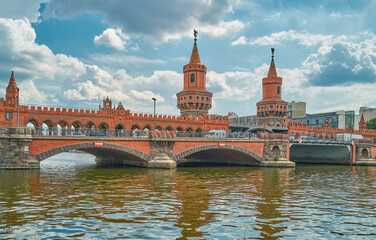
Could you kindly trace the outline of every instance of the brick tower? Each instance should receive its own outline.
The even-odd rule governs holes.
[[[287,103],[281,99],[282,93],[282,78],[277,76],[277,73],[274,61],[274,48],[272,48],[272,58],[267,77],[262,79],[263,100],[259,101],[257,104],[257,114],[260,119],[260,125],[266,124],[268,126],[282,127],[286,125],[285,124],[283,119],[287,113]]]
[[[191,117],[204,116],[212,106],[212,98],[213,94],[207,91],[206,90],[206,75],[207,69],[205,65],[201,64],[199,55],[197,47],[197,31],[194,31],[194,44],[189,64],[188,64],[183,67],[184,79],[184,90],[176,94],[177,98],[177,106],[180,110],[182,116]]]

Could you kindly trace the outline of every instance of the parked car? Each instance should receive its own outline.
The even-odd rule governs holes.
[[[85,136],[85,134],[76,132],[72,133],[72,136]]]
[[[92,132],[91,131],[90,136],[96,136],[109,137],[109,135],[101,132]]]

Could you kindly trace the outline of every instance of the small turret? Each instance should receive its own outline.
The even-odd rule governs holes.
[[[363,113],[359,122],[359,130],[362,131],[366,130],[366,121],[365,123]]]
[[[15,79],[14,72],[12,71],[8,86],[6,89],[6,105],[9,106],[13,106],[13,107],[17,106],[18,96],[19,90],[17,87],[16,81]]]

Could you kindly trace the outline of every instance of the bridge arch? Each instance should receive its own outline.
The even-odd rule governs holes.
[[[232,164],[241,165],[259,165],[262,161],[262,157],[251,151],[242,147],[237,146],[233,145],[225,145],[221,147],[217,144],[212,144],[208,145],[205,145],[192,148],[177,154],[173,156],[173,160],[175,160],[178,164],[183,163],[181,164],[192,162],[220,163]]]
[[[129,163],[129,165],[136,165],[141,166],[146,165],[147,162],[151,160],[151,156],[147,154],[132,148],[125,146],[114,144],[107,143],[103,143],[103,147],[96,147],[92,141],[87,143],[81,143],[73,144],[57,147],[35,155],[35,159],[41,162],[46,159],[57,154],[72,150],[79,150],[93,155],[100,158],[104,158],[104,162],[107,160],[112,163],[116,162],[125,164]]]

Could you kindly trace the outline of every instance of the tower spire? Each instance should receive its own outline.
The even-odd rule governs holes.
[[[194,44],[190,60],[189,64],[201,64],[200,59],[197,47],[197,42],[196,44],[198,32],[195,29],[194,31]]]
[[[12,88],[16,89],[17,87],[17,86],[14,75],[14,71],[12,71],[9,83],[7,88]]]
[[[278,77],[277,74],[275,65],[274,60],[274,54],[275,48],[271,48],[272,56],[272,58],[268,74],[267,78],[268,77]]]

